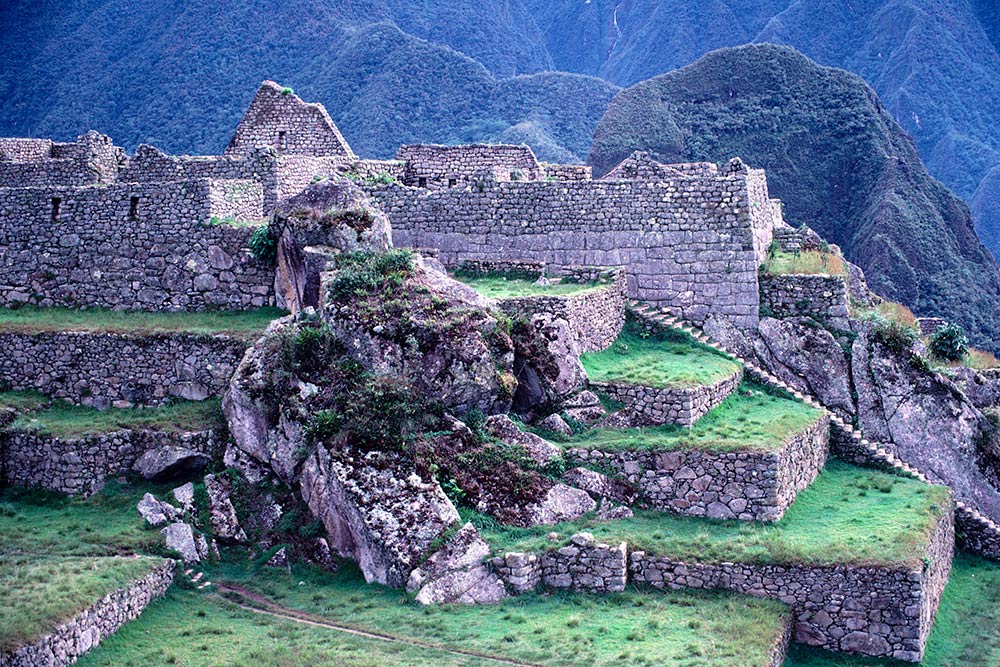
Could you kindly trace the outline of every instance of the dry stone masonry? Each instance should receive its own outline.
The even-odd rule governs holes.
[[[850,330],[847,286],[843,276],[825,275],[782,275],[760,274],[760,285],[761,311],[777,318],[810,317],[824,325],[843,330]]]
[[[692,387],[668,388],[609,382],[591,382],[590,386],[597,391],[620,403],[624,404],[629,411],[633,425],[640,426],[674,424],[689,427],[712,409],[720,404],[736,390],[742,378],[742,369],[738,368],[730,375],[710,385],[700,385]]]

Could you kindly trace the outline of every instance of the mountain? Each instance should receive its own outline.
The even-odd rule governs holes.
[[[699,160],[722,162],[737,154],[754,166],[767,169],[771,193],[785,202],[786,219],[793,225],[808,223],[864,269],[870,285],[883,295],[911,306],[920,315],[938,315],[962,324],[979,344],[995,350],[1000,346],[1000,272],[975,233],[968,206],[927,173],[912,142],[861,78],[842,70],[822,67],[791,48],[768,45],[750,45],[716,51],[683,69],[629,87],[616,96],[598,127],[589,159],[597,172],[604,172],[635,149],[647,149],[664,162]]]

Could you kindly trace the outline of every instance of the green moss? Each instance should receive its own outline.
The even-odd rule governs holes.
[[[591,429],[570,438],[556,439],[564,448],[580,447],[605,451],[668,450],[700,449],[714,451],[735,451],[744,450],[777,451],[794,435],[802,432],[817,422],[824,413],[801,402],[769,395],[749,384],[742,384],[739,390],[701,418],[690,428],[672,425],[621,430],[611,429]]]
[[[0,587],[3,593],[4,604],[0,604],[0,653],[5,653],[19,646],[30,643],[93,604],[106,595],[149,573],[162,559],[148,558],[69,557],[0,556]]]
[[[484,525],[481,532],[496,552],[535,551],[554,546],[547,536],[552,531],[558,535],[557,545],[581,530],[592,532],[598,540],[614,543],[625,539],[632,549],[692,562],[804,563],[829,565],[849,563],[904,564],[919,568],[931,532],[948,503],[948,490],[913,480],[861,469],[833,459],[810,487],[800,493],[781,521],[771,524],[691,518],[650,511],[637,512],[635,518],[610,523],[587,519],[555,526],[520,529]]]
[[[223,423],[219,399],[210,399],[202,402],[180,401],[159,407],[98,410],[94,408],[73,405],[62,401],[55,401],[43,409],[19,416],[12,425],[11,429],[44,433],[63,438],[75,437],[97,433],[104,433],[127,429],[141,429],[175,433],[206,430],[221,427]]]
[[[142,334],[171,333],[224,334],[251,340],[259,336],[273,320],[286,315],[284,311],[274,308],[264,308],[247,311],[176,312],[115,311],[95,308],[81,310],[61,308],[39,308],[26,306],[16,309],[0,309],[0,332],[36,333],[45,332],[78,331]]]
[[[566,283],[560,282],[548,285],[539,285],[529,279],[508,278],[501,276],[476,276],[456,275],[457,279],[472,287],[485,297],[493,299],[503,299],[536,296],[567,296],[589,292],[605,286],[595,283]]]
[[[734,374],[739,368],[738,364],[716,351],[697,343],[681,332],[672,330],[663,331],[660,335],[645,336],[635,323],[629,322],[615,343],[607,350],[581,355],[581,361],[589,379],[596,382],[611,382],[665,388],[683,388],[714,384]]]

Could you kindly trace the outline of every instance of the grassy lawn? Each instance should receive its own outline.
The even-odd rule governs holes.
[[[181,312],[114,311],[106,309],[90,309],[42,308],[25,306],[15,309],[0,309],[0,332],[28,333],[74,331],[148,334],[161,333],[225,334],[249,340],[257,338],[274,319],[284,316],[285,312],[276,308],[264,308],[246,311]]]
[[[159,407],[98,410],[94,408],[73,405],[62,401],[54,401],[46,407],[20,415],[11,426],[12,429],[35,431],[63,438],[79,437],[87,434],[104,433],[125,429],[145,429],[166,432],[200,431],[218,427],[222,424],[221,404],[217,398],[203,401],[180,401]],[[0,405],[6,400],[18,402],[25,408],[31,409],[31,395],[24,392],[11,392],[0,395]]]
[[[762,267],[765,272],[775,275],[798,275],[805,274],[828,275],[846,275],[845,266],[841,258],[831,253],[813,250],[807,250],[796,253],[789,253],[778,251],[769,254]]]
[[[766,665],[770,647],[781,633],[785,610],[780,604],[718,593],[662,593],[629,591],[611,596],[560,594],[514,598],[494,606],[417,606],[398,591],[365,584],[356,567],[346,566],[336,575],[298,567],[291,577],[279,570],[253,575],[234,567],[208,574],[214,580],[231,579],[285,606],[317,615],[337,623],[422,642],[538,664],[558,666],[667,665],[695,667],[745,667]],[[307,659],[336,657],[336,665],[420,665],[423,659],[434,665],[490,665],[488,660],[464,658],[422,648],[371,641],[336,655],[337,647],[349,640],[335,631],[311,629],[252,616],[205,597],[175,593],[80,663],[86,665],[310,664]],[[183,600],[184,611],[170,608]]]
[[[44,395],[39,392],[31,391],[7,391],[5,392],[0,392],[0,409],[5,408],[9,408],[19,412],[28,412],[40,409],[48,403],[49,399]]]
[[[633,549],[693,562],[807,563],[820,565],[850,563],[905,564],[919,568],[929,536],[948,499],[948,490],[909,479],[862,469],[832,459],[812,485],[800,493],[781,521],[771,524],[681,517],[665,513],[641,511],[632,519],[610,522],[585,519],[552,527],[510,528],[488,521],[482,522],[480,530],[496,552],[535,551],[563,544],[575,533],[589,530],[598,540],[615,543],[625,539]],[[559,535],[555,543],[546,538],[551,531]]]
[[[700,345],[681,332],[668,329],[659,335],[644,336],[633,322],[628,322],[616,342],[607,350],[581,355],[581,361],[589,379],[595,382],[611,382],[667,388],[682,388],[713,384],[730,376],[739,369],[739,365],[725,356],[705,346]]]
[[[472,287],[485,297],[493,299],[500,299],[533,296],[564,296],[591,291],[606,286],[596,283],[557,283],[546,286],[540,286],[529,280],[523,279],[488,276],[480,277],[466,276],[462,275],[455,278]]]
[[[739,390],[688,428],[672,425],[621,430],[609,429],[591,429],[568,438],[550,437],[564,447],[580,447],[604,451],[671,450],[699,449],[725,452],[743,450],[776,451],[795,434],[800,433],[821,418],[822,412],[798,401],[775,397],[744,383]]]
[[[925,652],[923,667],[994,667],[1000,664],[1000,643],[997,639],[997,631],[1000,626],[1000,563],[988,561],[963,553],[957,553]],[[785,667],[901,667],[910,663],[853,656],[846,656],[798,645],[792,645]]]
[[[0,607],[0,654],[37,639],[106,595],[149,573],[162,559],[153,558],[0,556],[0,587],[5,601]]]

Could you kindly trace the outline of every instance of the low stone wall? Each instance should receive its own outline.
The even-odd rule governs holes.
[[[174,579],[175,562],[166,560],[146,576],[106,596],[95,604],[60,626],[52,633],[31,644],[17,649],[11,653],[0,656],[0,667],[61,667],[75,663],[79,657],[99,644],[101,640],[116,632],[122,625],[138,617],[153,600],[164,595]]]
[[[702,450],[601,452],[597,450],[571,449],[565,454],[569,460],[585,465],[610,468],[639,491],[642,504],[646,507],[685,515],[748,521],[775,521],[781,518],[799,492],[809,486],[825,465],[828,454],[829,417],[825,416],[808,429],[796,435],[777,452],[740,451],[716,452]]]
[[[246,341],[221,335],[175,334],[127,334],[83,332],[0,333],[0,381],[13,390],[36,390],[50,396],[97,407],[163,404],[173,397],[195,400],[222,395],[232,374],[249,345]]]
[[[452,267],[456,273],[466,275],[487,277],[497,275],[501,275],[511,278],[537,280],[545,274],[546,266],[544,262],[528,260],[500,259],[491,259],[469,258]]]
[[[742,378],[742,368],[731,375],[713,384],[686,388],[662,388],[639,385],[613,383],[591,382],[590,386],[597,391],[606,395],[613,400],[624,404],[643,425],[677,424],[689,427],[709,411],[720,404],[736,390]]]
[[[850,330],[848,303],[848,294],[845,279],[841,276],[815,275],[783,275],[761,274],[759,277],[761,310],[777,318],[802,317],[810,317],[826,325],[845,330]]]
[[[627,287],[624,271],[619,270],[613,280],[605,286],[581,293],[562,296],[552,296],[546,295],[503,299],[498,301],[499,308],[509,315],[527,317],[542,313],[567,320],[575,333],[580,352],[591,352],[606,349],[616,340],[624,324],[627,301]]]
[[[533,590],[540,584],[547,588],[607,593],[624,591],[627,581],[627,554],[626,543],[622,542],[615,546],[596,542],[590,533],[581,533],[573,537],[570,545],[536,554],[510,553],[492,559],[491,564],[505,584],[516,594]]]
[[[982,516],[977,516],[967,509],[959,507],[955,512],[956,541],[959,548],[992,560],[1000,560],[1000,536],[995,528],[986,524]]]
[[[224,443],[222,434],[215,430],[181,433],[167,433],[143,430],[122,430],[63,439],[48,434],[22,431],[0,432],[0,466],[3,482],[8,485],[39,488],[70,494],[91,494],[100,491],[107,479],[129,473],[133,465],[145,452],[167,446],[178,446],[213,456],[222,450]]]
[[[796,641],[837,651],[919,662],[950,570],[954,536],[952,514],[948,511],[936,527],[925,557],[925,565],[913,569],[870,566],[761,565],[728,563],[712,564],[687,563],[634,551],[629,556],[629,574],[632,582],[663,588],[719,589],[779,600],[791,606],[796,618],[794,637]]]

